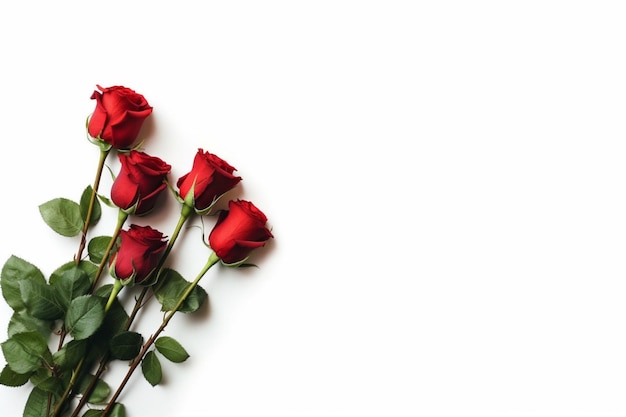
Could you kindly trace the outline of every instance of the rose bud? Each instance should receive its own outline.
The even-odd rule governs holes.
[[[199,149],[194,159],[191,171],[178,179],[177,184],[181,198],[185,200],[185,204],[190,205],[199,213],[204,214],[209,210],[214,202],[223,194],[231,189],[241,181],[241,177],[233,175],[235,168],[217,156]],[[189,193],[193,190],[193,194]]]
[[[121,242],[119,248],[116,253],[111,259],[109,264],[111,275],[116,279],[118,279],[125,285],[133,282],[139,284],[146,283],[147,279],[151,274],[158,264],[160,259],[166,248],[167,242],[162,233],[148,226],[140,226],[132,224],[128,230],[120,231]]]
[[[88,122],[88,132],[92,137],[105,142],[117,149],[128,149],[136,140],[144,121],[152,113],[152,108],[143,96],[128,88],[121,86],[116,86],[104,88],[98,85],[99,91],[94,91],[90,99],[96,99],[96,107]]]
[[[121,163],[121,169],[112,186],[111,193],[111,199],[116,206],[125,211],[141,216],[152,210],[161,192],[167,187],[165,180],[172,167],[159,158],[152,156],[140,151],[132,150],[128,153],[120,153],[118,156]]]
[[[209,245],[219,258],[226,264],[236,264],[245,261],[252,250],[264,246],[265,242],[273,236],[266,226],[267,218],[261,211],[250,202],[241,200],[233,201],[229,201],[229,209],[220,212],[218,219],[208,238]]]

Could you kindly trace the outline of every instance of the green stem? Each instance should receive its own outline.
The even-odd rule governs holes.
[[[143,300],[146,296],[148,291],[148,287],[144,287],[141,292],[140,295],[136,298],[134,307],[127,321],[125,330],[129,330],[135,318],[139,311],[143,306]]]
[[[193,213],[193,208],[183,204],[181,210],[181,214],[179,218],[178,222],[167,245],[166,249],[160,259],[155,271],[157,273],[157,277],[165,261],[172,249],[181,231],[184,224],[187,220]]]
[[[74,386],[77,378],[81,371],[84,364],[84,357],[78,364],[74,370],[72,377],[63,395],[55,408],[53,416],[57,416],[63,406],[63,402],[67,401],[68,397]],[[116,279],[114,282],[113,288],[110,295],[105,308],[105,313],[108,312],[113,303],[116,299],[118,294],[124,288],[120,280]],[[85,397],[87,396],[85,393]]]
[[[183,205],[181,209],[181,215],[174,230],[166,248],[153,273],[158,277],[160,270],[164,264],[167,257],[171,251],[181,231],[183,226],[187,220],[193,213],[193,209],[187,205]],[[146,286],[142,290],[138,298],[136,299],[134,307],[125,325],[125,330],[129,330],[140,309],[143,305],[143,301],[151,287]],[[98,369],[96,376],[92,381],[91,390],[99,376],[105,370],[108,357],[105,356],[102,360]],[[111,247],[124,222],[118,216],[118,226],[111,242],[109,246]],[[81,408],[84,407],[85,402],[83,397],[71,417],[76,417]],[[95,284],[101,272],[100,268],[96,275],[94,282],[93,288],[95,288]],[[108,306],[113,303],[114,298],[112,292]],[[119,280],[116,280],[115,284],[119,283]],[[110,251],[109,247],[106,251]],[[103,269],[103,264],[100,265]]]
[[[123,287],[121,280],[115,278],[112,290],[106,305],[105,308],[105,313],[108,312],[114,301],[116,300],[117,296]]]
[[[91,293],[95,290],[98,282],[103,271],[106,265],[111,251],[116,241],[125,222],[129,214],[120,209],[118,212],[118,217],[116,226],[114,232],[108,245],[94,277],[93,283],[91,287]]]
[[[80,261],[86,244],[86,237],[90,224],[93,212],[93,208],[95,203],[95,199],[97,194],[104,166],[105,161],[109,153],[111,148],[105,149],[101,148],[99,160],[96,174],[92,188],[92,192],[85,220],[78,250],[74,260],[77,265]]]
[[[119,210],[118,217],[118,222],[115,230],[110,242],[106,249],[100,264],[96,273],[94,277],[94,280],[91,286],[90,293],[94,293],[92,292],[95,291],[98,281],[105,266],[107,262],[108,258],[122,227],[128,216],[129,215],[121,210]],[[64,325],[60,333],[58,347],[58,351],[62,348],[66,335],[66,331]]]
[[[77,414],[84,405],[96,384],[98,379],[104,370],[109,357],[108,353],[106,353],[101,361],[98,371],[91,381],[75,410],[72,416],[76,416]],[[123,286],[120,280],[116,279],[114,282],[113,288],[105,307],[105,313],[109,311],[117,296],[123,288]],[[64,397],[67,398],[69,391],[76,381],[70,383]],[[82,360],[77,367],[75,373],[79,372],[82,366]]]
[[[181,231],[183,226],[187,220],[193,213],[193,208],[183,203],[181,210],[181,214],[167,246],[154,271],[156,282],[153,287],[145,286],[136,301],[135,305],[129,319],[127,329],[130,327],[142,305],[144,299],[152,288],[153,292],[162,284],[158,281],[158,276]]]
[[[78,404],[71,415],[71,417],[77,417],[81,410],[87,402],[89,397],[92,393],[98,381],[102,375],[105,370],[109,360],[110,354],[107,352],[103,357],[97,370],[81,397]]]
[[[157,276],[171,250],[181,231],[184,224],[193,212],[192,208],[183,204],[181,211],[181,215],[174,230],[166,248],[153,273]],[[92,288],[93,290],[101,273],[109,253],[120,230],[127,216],[125,218],[121,209],[118,218],[118,224],[116,228],[116,232],[113,236],[105,255],[96,274]],[[146,286],[142,290],[126,323],[125,330],[129,330],[140,309],[143,305],[143,301],[151,287]],[[102,358],[95,378],[92,380],[87,392],[95,386],[95,382],[105,369],[108,361],[108,355]],[[114,288],[108,301],[106,308],[107,312],[114,301],[117,294],[121,289],[116,290],[115,285],[121,286],[121,282],[115,279]],[[82,398],[71,417],[76,417],[81,408],[85,405],[85,398]]]
[[[46,416],[49,416],[51,409],[52,405],[52,401],[53,397],[52,393],[49,393],[48,396],[46,408]]]
[[[69,395],[73,388],[77,380],[82,368],[85,359],[83,357],[80,361],[74,370],[71,378],[62,396],[56,404],[53,413],[52,417],[56,417],[60,416],[60,414],[64,406],[64,404],[67,400]]]
[[[108,351],[100,360],[100,364],[97,370],[79,401],[71,416],[72,417],[78,417],[78,415],[87,402],[87,401],[98,381],[106,369],[109,362],[110,355]],[[126,324],[124,326],[124,330],[128,330],[136,314],[140,307],[143,297],[139,297],[136,301],[133,310],[133,314],[126,320]]]
[[[198,284],[201,279],[211,267],[219,261],[219,257],[213,252],[212,252],[207,262],[195,279],[188,287],[176,303],[175,307],[166,314],[161,324],[153,335],[148,340],[144,345],[138,356],[133,360],[127,373],[108,403],[106,407],[102,412],[101,417],[106,417],[111,410],[119,396],[125,387],[133,373],[142,361],[148,351],[168,324],[177,311],[183,304],[187,298]]]

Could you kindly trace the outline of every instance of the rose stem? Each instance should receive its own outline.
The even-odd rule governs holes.
[[[98,166],[92,189],[92,192],[84,224],[79,247],[74,260],[77,265],[80,261],[86,244],[86,237],[88,229],[90,225],[94,205],[105,161],[111,148],[101,148]]]
[[[90,225],[94,205],[105,161],[111,148],[106,148],[102,147],[100,150],[100,154],[97,172],[95,177],[89,204],[81,236],[81,239],[77,253],[74,258],[75,263],[77,266],[80,262],[84,248],[86,244],[86,237],[88,229]],[[63,325],[60,330],[59,335],[60,339],[59,340],[58,347],[59,351],[63,345],[66,335],[65,326]]]
[[[84,358],[82,358],[73,371],[72,378],[71,378],[65,391],[58,404],[58,408],[55,408],[55,412],[54,417],[59,412],[74,386],[84,364]],[[105,314],[107,313],[112,305],[118,294],[123,288],[123,286],[120,280],[115,280],[113,288],[107,303],[105,307]]]
[[[172,310],[169,311],[156,331],[148,340],[144,345],[138,356],[133,360],[128,371],[123,380],[103,411],[100,417],[106,417],[129,380],[132,375],[140,363],[150,347],[151,347],[177,311],[183,304],[196,286],[209,269],[219,261],[219,257],[213,252],[212,252],[207,262],[195,279],[188,287],[182,295]]]
[[[161,257],[157,266],[155,269],[154,273],[158,273],[162,267],[167,257],[171,251],[173,246],[179,235],[183,225],[191,215],[193,213],[193,209],[187,205],[183,204],[181,210],[181,215],[169,241],[165,251]]]
[[[119,234],[122,227],[128,216],[128,214],[119,209],[118,222],[114,233],[109,244],[106,249],[98,269],[95,274],[93,282],[91,286],[90,293],[95,291],[97,283],[104,268],[108,259],[111,250]],[[59,336],[60,337],[58,347],[59,350],[63,345],[66,334],[65,329],[62,329]]]
[[[84,362],[84,358],[82,358],[74,370],[71,378],[66,389],[63,394],[59,401],[56,403],[53,414],[53,417],[57,417],[61,411],[64,405],[65,401],[67,401],[69,395],[77,380],[82,368]]]
[[[120,209],[118,212],[118,218],[115,230],[107,247],[94,277],[94,280],[91,287],[91,293],[95,290],[99,279],[104,268],[107,263],[110,253],[121,231],[123,225],[128,217],[128,213],[127,213]]]
[[[98,380],[102,374],[105,370],[110,357],[110,353],[108,351],[103,357],[100,362],[99,366],[97,370],[85,391],[71,417],[77,417],[79,412],[83,408],[86,403],[88,398],[93,390]],[[131,322],[130,316],[126,322],[124,329],[126,332],[130,328]]]
[[[169,241],[165,251],[153,273],[158,274],[171,250],[180,233],[184,224],[193,212],[189,206],[183,205],[181,211],[181,215]],[[109,355],[108,354],[102,358],[102,359],[95,375],[71,417],[76,417],[78,413],[84,406],[90,390],[92,390],[96,383],[97,379],[104,372]],[[125,325],[125,330],[129,330],[140,309],[143,305],[143,301],[150,287],[145,286],[136,300],[134,307]],[[98,276],[96,273],[96,280]]]
[[[193,208],[183,203],[180,217],[166,248],[157,265],[153,273],[157,277],[174,245],[184,224],[193,212]],[[138,313],[139,309],[143,306],[143,300],[151,288],[154,290],[159,288],[160,283],[156,282],[154,288],[146,286],[142,290],[138,298],[137,299],[129,320],[128,327],[129,328]]]

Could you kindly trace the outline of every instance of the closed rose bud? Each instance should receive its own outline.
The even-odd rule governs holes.
[[[253,249],[264,246],[266,241],[273,237],[273,236],[266,226],[267,219],[264,213],[261,211],[249,201],[238,200],[229,202],[229,210],[221,212],[215,225],[209,236],[209,245],[220,259],[226,264],[234,264],[245,260]]]
[[[95,90],[90,99],[96,99],[96,107],[88,122],[88,132],[94,138],[102,140],[117,149],[128,149],[136,140],[144,121],[152,113],[152,108],[143,96],[128,88],[121,86],[116,86],[104,88],[98,85],[99,91]]]
[[[231,189],[241,181],[241,177],[233,175],[235,168],[217,156],[199,149],[194,159],[191,171],[178,179],[177,184],[180,196],[198,212],[206,211],[213,203],[218,198],[223,194]],[[187,194],[193,189],[193,195]]]
[[[119,158],[121,165],[121,169],[112,186],[111,191],[111,199],[116,206],[123,210],[128,210],[134,208],[133,214],[139,215],[144,215],[153,209],[160,194],[167,187],[165,181],[167,174],[171,171],[171,166],[159,158],[147,154],[143,152],[133,150],[128,153],[120,153]]]
[[[128,230],[120,231],[121,242],[116,254],[112,256],[110,263],[111,273],[113,277],[120,280],[125,284],[133,282],[139,284],[144,283],[156,267],[167,246],[167,242],[161,232],[148,226],[140,226],[132,224]]]

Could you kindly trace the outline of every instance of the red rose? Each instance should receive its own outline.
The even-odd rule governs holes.
[[[148,226],[140,226],[132,224],[128,230],[120,231],[121,242],[116,254],[111,258],[110,265],[112,269],[112,275],[117,279],[128,282],[134,282],[140,284],[145,281],[158,264],[161,256],[166,249],[167,243],[162,233]]]
[[[111,193],[111,199],[121,210],[127,210],[136,205],[133,213],[137,215],[143,215],[149,212],[154,207],[158,197],[166,187],[165,179],[167,175],[171,170],[171,166],[158,158],[139,151],[132,150],[128,153],[120,153],[119,158],[121,165],[121,169],[112,186]]]
[[[128,88],[121,86],[116,86],[104,88],[97,86],[102,92],[95,90],[90,99],[96,99],[96,107],[89,120],[88,131],[92,137],[100,139],[115,148],[120,149],[130,148],[137,138],[144,121],[152,112],[152,108],[143,96]]]
[[[199,149],[194,159],[192,169],[189,173],[179,178],[177,184],[181,198],[186,199],[188,193],[193,188],[193,205],[196,211],[200,212],[210,207],[213,202],[223,194],[231,189],[241,181],[241,177],[233,175],[235,168],[217,156]]]
[[[209,245],[220,259],[227,264],[233,264],[244,260],[253,249],[264,246],[265,242],[273,236],[266,226],[267,218],[261,211],[250,202],[241,200],[229,202],[229,210],[221,212],[215,225],[209,236]]]

